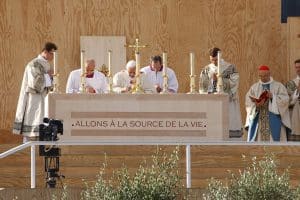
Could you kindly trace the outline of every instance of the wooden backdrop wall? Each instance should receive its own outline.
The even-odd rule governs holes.
[[[45,41],[54,41],[59,47],[59,61],[61,84],[61,89],[64,90],[68,74],[80,64],[80,35],[96,35],[111,36],[125,35],[128,43],[132,43],[137,36],[145,43],[150,44],[149,48],[142,50],[142,64],[148,64],[148,58],[154,54],[160,54],[163,50],[168,52],[170,64],[177,74],[180,85],[180,92],[187,92],[189,88],[189,51],[195,51],[196,57],[197,74],[209,61],[207,52],[210,47],[217,46],[221,48],[225,59],[235,64],[239,70],[241,79],[239,92],[240,96],[242,114],[245,118],[244,103],[244,96],[250,85],[257,81],[256,68],[262,64],[270,65],[275,79],[285,82],[288,76],[287,63],[287,30],[286,25],[280,24],[280,0],[237,0],[233,1],[223,0],[89,0],[0,0],[0,7],[0,80],[1,86],[0,111],[0,133],[10,133],[13,121],[25,64],[39,53]],[[132,52],[127,50],[127,59],[132,58]]]

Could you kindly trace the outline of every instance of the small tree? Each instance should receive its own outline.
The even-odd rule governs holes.
[[[266,154],[263,160],[257,161],[256,157],[253,157],[251,165],[242,171],[240,171],[238,175],[233,174],[235,173],[230,172],[230,180],[225,184],[218,180],[212,179],[209,184],[207,193],[203,195],[204,199],[209,200],[276,200],[289,200],[300,199],[300,191],[299,187],[296,189],[292,189],[289,179],[289,173],[286,169],[280,176],[277,172],[277,165],[274,158],[274,154]],[[245,162],[245,156],[244,159]]]
[[[135,174],[131,176],[126,167],[123,168],[115,173],[113,177],[105,181],[105,171],[107,164],[105,163],[99,174],[96,182],[94,186],[90,187],[86,184],[86,189],[82,193],[82,199],[87,200],[97,199],[98,200],[169,200],[176,199],[183,188],[180,184],[180,179],[178,167],[179,155],[179,146],[169,156],[165,153],[159,151],[153,156],[151,166],[144,161]]]

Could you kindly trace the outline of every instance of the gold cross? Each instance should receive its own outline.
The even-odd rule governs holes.
[[[148,47],[147,43],[146,45],[140,45],[138,37],[137,39],[136,37],[135,44],[133,44],[129,45],[131,44],[127,45],[126,43],[125,47],[134,48],[135,55],[137,53],[139,53],[139,49],[142,48]]]

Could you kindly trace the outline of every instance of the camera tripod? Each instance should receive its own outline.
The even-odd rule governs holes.
[[[64,175],[60,175],[58,174],[60,166],[60,162],[61,150],[60,148],[53,146],[55,147],[52,146],[48,148],[45,148],[45,146],[41,145],[39,150],[40,152],[40,156],[44,156],[44,167],[46,174],[46,187],[49,188],[55,188],[56,186],[57,180],[61,180],[59,179],[64,178],[66,177]]]

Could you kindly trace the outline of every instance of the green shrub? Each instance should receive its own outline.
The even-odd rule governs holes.
[[[55,194],[52,194],[51,199],[52,200],[67,200],[68,198],[68,196],[67,185],[63,184],[62,187],[62,191],[60,192],[61,191],[56,191]]]
[[[206,200],[285,200],[300,199],[300,188],[292,189],[289,179],[289,173],[286,169],[280,176],[277,172],[277,165],[274,158],[275,158],[273,154],[266,154],[263,159],[257,162],[256,156],[252,158],[251,166],[247,167],[237,175],[231,172],[230,173],[230,180],[225,183],[214,179],[210,181],[207,192],[202,196]]]
[[[106,174],[105,171],[107,164],[105,163],[98,176],[96,183],[91,187],[86,184],[86,189],[82,193],[82,199],[87,200],[95,200],[93,199],[102,200],[171,200],[176,199],[183,188],[180,184],[180,179],[178,167],[179,155],[179,149],[178,147],[169,155],[158,150],[154,156],[152,156],[152,162],[150,165],[145,161],[142,163],[134,175],[130,175],[126,166],[114,173],[113,177],[105,179]]]

